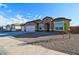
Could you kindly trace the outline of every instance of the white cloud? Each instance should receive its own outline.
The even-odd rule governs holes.
[[[20,15],[17,16],[16,14],[16,17],[12,18],[8,18],[2,15],[0,15],[0,26],[4,26],[8,24],[20,23],[24,23],[28,21],[28,19],[26,19]]]
[[[43,16],[39,15],[36,15],[32,18],[35,19],[39,19]]]
[[[39,15],[35,15],[34,18],[37,18],[38,16]]]
[[[29,18],[33,18],[33,16],[32,15],[28,15],[25,17]]]
[[[8,24],[21,23],[27,23],[25,22],[29,21],[41,18],[41,16],[37,15],[39,16],[34,16],[35,19],[30,19],[26,18],[22,15],[21,14],[17,14],[17,15],[14,16],[16,17],[8,18],[2,15],[0,15],[0,26],[3,26]]]
[[[28,15],[25,17],[31,20],[41,19],[42,16],[40,15],[35,15],[29,14],[31,15]]]
[[[43,16],[39,15],[38,18],[39,19]]]
[[[28,21],[29,19],[24,18],[23,15],[17,14],[17,16],[16,14],[14,18],[10,18],[13,23],[24,23]]]
[[[17,14],[15,17],[20,20],[23,18],[23,15]]]
[[[0,3],[0,7],[8,8],[6,7],[9,7],[5,4]]]
[[[0,26],[3,25],[5,25],[9,23],[9,19],[1,15],[0,16]]]
[[[23,17],[25,16],[18,14],[15,16],[17,20],[21,23],[27,22],[29,20]]]
[[[15,18],[10,18],[12,24],[15,23],[20,22]]]

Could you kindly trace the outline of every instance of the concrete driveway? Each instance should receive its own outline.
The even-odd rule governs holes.
[[[0,55],[68,55],[68,54],[61,52],[53,50],[48,49],[42,46],[29,44],[30,45],[21,45],[19,44],[25,43],[27,42],[16,40],[16,38],[12,38],[12,36],[15,36],[24,34],[26,33],[20,32],[7,32],[5,33],[0,33]],[[29,40],[29,39],[28,38],[28,40]]]

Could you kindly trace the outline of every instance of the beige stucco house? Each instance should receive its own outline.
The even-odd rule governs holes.
[[[47,32],[52,31],[63,31],[67,32],[68,29],[70,25],[69,26],[71,19],[61,17],[53,19],[52,17],[47,16],[45,17],[41,20],[40,19],[32,21],[26,22],[26,23],[22,25],[22,31],[30,32],[43,31]]]

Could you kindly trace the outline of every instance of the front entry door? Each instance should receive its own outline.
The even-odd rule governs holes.
[[[46,31],[48,32],[50,28],[50,24],[48,23],[46,23],[45,26]]]

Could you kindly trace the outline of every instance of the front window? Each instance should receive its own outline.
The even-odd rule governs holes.
[[[59,31],[63,31],[64,27],[64,23],[62,21],[60,22],[55,22],[54,25],[54,29]]]
[[[63,30],[63,27],[55,27],[56,30]]]

